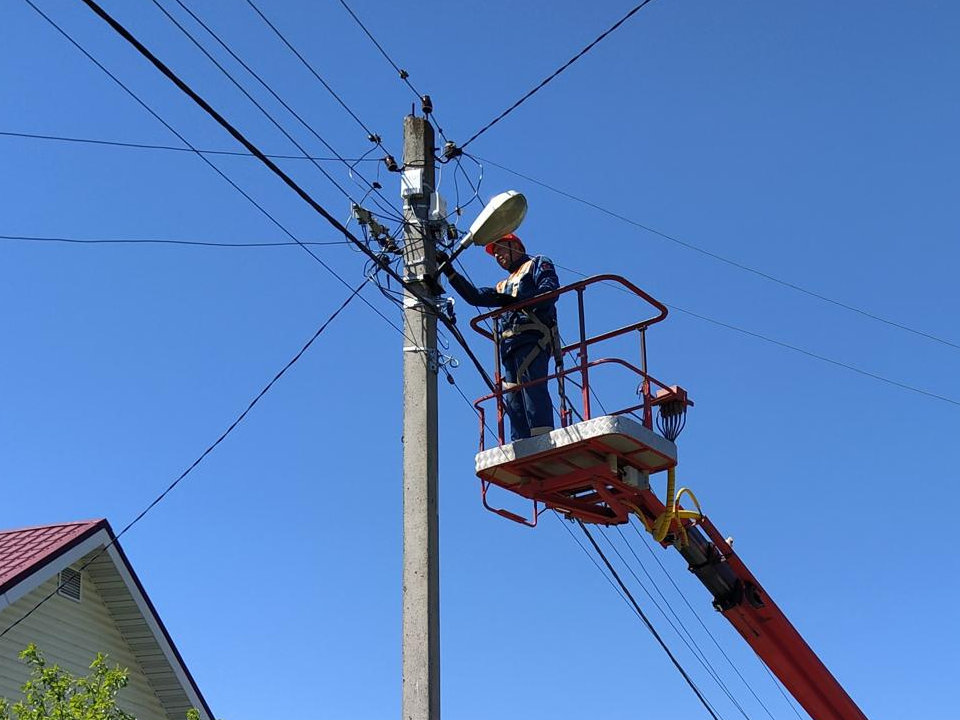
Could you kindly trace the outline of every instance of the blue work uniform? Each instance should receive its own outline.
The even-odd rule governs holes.
[[[511,440],[514,441],[547,432],[554,428],[552,400],[546,382],[510,392],[512,386],[546,377],[554,339],[553,330],[556,325],[555,298],[538,304],[506,313],[501,317],[500,352],[504,371],[505,409],[510,420]],[[461,275],[454,273],[449,276],[452,287],[469,303],[478,307],[504,307],[558,289],[559,282],[554,265],[548,258],[541,256],[531,257],[524,255],[510,269],[510,275],[494,288],[487,287],[477,288]]]

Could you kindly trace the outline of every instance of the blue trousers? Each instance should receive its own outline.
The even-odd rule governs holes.
[[[551,354],[549,347],[545,349],[539,349],[536,342],[518,344],[503,348],[502,362],[504,369],[504,397],[505,409],[510,421],[510,429],[511,441],[531,437],[531,431],[540,431],[554,428],[552,400],[546,382],[509,393],[510,386],[546,377],[548,373],[548,365]],[[518,370],[529,354],[536,347],[539,351],[528,367],[522,378],[518,378]]]

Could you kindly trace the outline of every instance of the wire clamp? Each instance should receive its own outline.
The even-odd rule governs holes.
[[[436,348],[426,348],[418,346],[403,346],[403,353],[422,353],[427,359],[427,365],[431,372],[437,373],[441,364],[447,364],[439,362],[438,357],[438,352]]]

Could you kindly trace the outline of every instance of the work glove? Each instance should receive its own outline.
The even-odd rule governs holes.
[[[438,266],[441,270],[442,273],[448,277],[453,277],[456,273],[452,265],[449,261],[450,259],[448,254],[442,250],[438,250],[435,255]]]

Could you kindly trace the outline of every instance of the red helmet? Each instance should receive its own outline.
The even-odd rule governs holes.
[[[493,249],[495,245],[501,242],[513,242],[520,246],[521,251],[526,251],[522,241],[517,235],[510,233],[493,242],[488,243],[485,247],[486,252],[491,255],[493,255]]]

